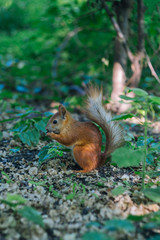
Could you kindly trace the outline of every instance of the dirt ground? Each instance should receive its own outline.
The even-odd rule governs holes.
[[[112,219],[125,219],[130,215],[143,215],[159,211],[160,204],[154,203],[145,197],[141,191],[141,181],[140,176],[135,174],[136,168],[118,168],[108,163],[99,169],[86,174],[76,174],[71,171],[79,168],[74,162],[70,153],[64,153],[63,158],[56,158],[49,161],[42,165],[40,169],[38,167],[38,153],[41,148],[47,144],[47,142],[41,141],[38,146],[34,147],[25,146],[21,143],[15,141],[9,133],[5,132],[0,143],[0,168],[1,172],[0,179],[0,199],[6,199],[7,193],[20,195],[27,200],[26,205],[33,207],[41,213],[45,227],[43,228],[36,224],[22,217],[10,206],[2,202],[0,204],[0,240],[29,240],[45,240],[58,239],[71,240],[90,239],[83,235],[89,232],[100,232],[106,234],[106,239],[129,239],[158,239],[159,229],[155,226],[148,228],[143,227],[147,220],[143,219],[133,223],[135,230],[131,231],[123,229],[119,230],[115,229],[107,230],[103,227],[106,221]],[[146,184],[151,184],[155,187],[160,181],[160,177],[150,178],[148,175],[145,180]],[[113,195],[112,190],[119,186],[124,187],[125,191],[119,195]],[[9,150],[17,145],[22,149],[15,153]],[[132,128],[132,133],[136,136],[137,132],[141,132],[141,129]],[[158,138],[157,133],[155,135],[155,142]],[[4,176],[3,172],[8,174]],[[105,238],[96,238],[100,240]]]

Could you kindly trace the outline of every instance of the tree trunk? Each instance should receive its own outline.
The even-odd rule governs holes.
[[[111,97],[112,100],[114,105],[113,110],[116,111],[119,109],[120,105],[119,101],[120,99],[119,97],[122,93],[123,92],[126,80],[126,70],[127,58],[127,54],[122,41],[117,35],[115,42],[115,56],[113,70],[112,82],[113,88],[112,92]],[[126,42],[128,39],[128,21],[130,14],[132,8],[133,0],[122,0],[119,2],[115,2],[115,10],[117,18],[117,21],[123,34],[124,34]]]

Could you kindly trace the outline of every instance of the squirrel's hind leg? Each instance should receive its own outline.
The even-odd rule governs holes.
[[[74,147],[73,149],[73,153],[75,160],[77,163],[82,169],[82,170],[75,171],[73,172],[82,173],[86,173],[91,171],[99,166],[99,159],[100,151],[99,146],[97,146],[94,144],[91,144],[87,145],[82,145],[84,146],[79,145]]]

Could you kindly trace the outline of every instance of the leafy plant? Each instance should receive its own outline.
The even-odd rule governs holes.
[[[113,196],[115,196],[123,194],[126,190],[127,189],[121,186],[117,186],[119,187],[114,188],[112,191]]]
[[[23,205],[27,203],[27,200],[21,196],[16,194],[9,194],[8,192],[6,199],[0,199],[0,203],[1,202],[11,207],[15,212],[19,214],[23,217],[32,222],[39,225],[39,226],[44,227],[43,219],[42,218],[41,214],[37,210],[33,208],[28,206],[25,206]]]
[[[29,181],[29,183],[34,185],[37,186],[44,186],[45,188],[46,184],[46,181],[39,181],[37,182],[33,181]]]
[[[6,181],[6,183],[10,184],[11,182],[12,184],[12,181],[7,173],[3,171],[1,171],[1,173],[4,177]]]
[[[40,167],[42,163],[43,164],[46,161],[53,158],[58,157],[58,156],[61,157],[63,156],[63,152],[66,151],[68,151],[68,149],[67,149],[57,142],[53,142],[51,143],[50,143],[42,148],[38,154],[39,158],[39,165]]]
[[[39,112],[35,111],[31,108],[32,109],[28,109],[23,113],[16,114],[16,117],[18,120],[14,126],[14,127],[10,130],[14,132],[14,136],[19,138],[23,143],[29,145],[29,146],[36,145],[39,143],[40,136],[41,136],[40,132],[46,132],[45,128],[48,120],[48,117],[31,117],[38,114],[42,114]]]
[[[104,233],[99,232],[95,231],[91,232],[88,232],[83,235],[82,240],[91,240],[89,239],[96,240],[113,240],[115,239],[111,237]]]
[[[118,166],[119,167],[131,167],[136,166],[137,168],[142,161],[143,161],[144,157],[144,153],[142,149],[140,150],[135,150],[128,147],[122,147],[116,150],[116,151],[112,153],[112,163],[116,163]]]
[[[1,202],[6,204],[9,205],[9,206],[14,208],[20,205],[22,205],[27,202],[27,200],[21,196],[16,194],[9,194],[8,192],[7,197],[6,199],[1,199]]]
[[[155,188],[145,189],[144,192],[145,196],[149,198],[151,200],[157,203],[160,203],[160,187]]]
[[[80,184],[73,183],[72,189],[72,193],[71,193],[66,196],[66,200],[70,200],[78,197],[84,196],[86,192],[86,190],[84,185],[80,183]]]
[[[18,213],[23,217],[34,223],[40,225],[38,226],[44,227],[43,219],[42,218],[40,212],[39,212],[35,209],[31,207],[26,206],[22,207],[24,208],[18,209]]]
[[[146,173],[146,165],[147,155],[149,158],[148,151],[148,141],[149,139],[147,134],[148,128],[148,114],[149,110],[153,104],[160,104],[160,98],[158,97],[153,96],[149,96],[147,92],[141,89],[137,88],[127,88],[129,92],[133,91],[136,96],[137,97],[131,98],[127,96],[121,96],[121,98],[127,101],[132,101],[135,103],[133,104],[138,104],[142,107],[144,111],[142,112],[144,116],[144,122],[142,123],[144,127],[144,144],[142,144],[141,148],[137,150],[129,149],[127,148],[129,147],[124,147],[116,150],[112,155],[112,162],[117,164],[120,167],[138,166],[142,161],[142,189],[146,188],[145,187],[144,181]],[[132,114],[126,114],[113,118],[113,122],[115,120],[120,120],[132,117],[135,116]]]
[[[127,220],[117,219],[112,219],[114,220],[110,220],[106,221],[105,225],[104,226],[105,229],[108,230],[113,231],[117,230],[131,232],[135,231],[135,227],[131,221]]]
[[[114,236],[114,232],[122,232],[131,234],[135,233],[136,229],[136,227],[140,228],[141,231],[153,229],[159,229],[160,225],[160,211],[156,212],[154,212],[149,214],[140,216],[134,215],[129,215],[127,219],[114,219],[108,220],[104,223],[103,224],[97,221],[95,222],[90,222],[86,224],[87,229],[88,228],[92,228],[93,227],[97,229],[97,231],[91,231],[91,230],[87,232],[83,235],[82,239],[88,240],[93,238],[98,239],[115,239],[109,236]]]
[[[51,192],[54,197],[58,198],[62,198],[62,195],[60,193],[53,189],[53,185],[52,184],[49,188],[49,192]]]

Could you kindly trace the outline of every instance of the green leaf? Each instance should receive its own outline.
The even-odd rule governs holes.
[[[16,124],[15,125],[13,129],[11,131],[19,133],[22,133],[23,132],[29,127],[27,123],[26,125],[26,121],[22,120]]]
[[[7,111],[6,110],[8,106],[8,102],[7,101],[3,101],[3,99],[1,103],[0,101],[0,106],[2,102],[2,105],[0,109],[1,109],[1,112]]]
[[[35,128],[36,126],[37,130],[39,130],[45,133],[46,133],[46,128],[45,130],[46,126],[46,123],[42,120],[39,121],[35,123]]]
[[[144,151],[142,150],[133,150],[127,147],[122,147],[116,150],[116,151],[112,153],[112,163],[116,163],[119,167],[124,167],[139,166],[140,162],[144,159]]]
[[[112,237],[106,235],[106,234],[99,232],[93,231],[95,232],[88,232],[83,235],[82,240],[113,240],[113,238],[110,238]]]
[[[2,132],[0,130],[0,142],[2,140],[3,136]]]
[[[59,157],[63,156],[63,152],[64,150],[67,151],[69,150],[63,147],[63,146],[58,143],[51,143],[42,148],[38,154],[39,158],[38,165],[39,163],[39,166],[44,162],[49,159],[56,158],[54,157],[61,156]]]
[[[154,96],[149,96],[149,101],[150,99],[151,103],[158,104],[160,104],[160,97]]]
[[[39,212],[35,209],[31,207],[26,206],[24,207],[23,208],[18,210],[18,213],[23,217],[34,223],[40,225],[38,226],[44,227],[44,225],[42,217],[40,213],[41,212]]]
[[[1,174],[5,176],[7,180],[8,181],[6,181],[9,185],[12,181],[7,173],[3,171],[1,171]]]
[[[99,187],[104,187],[104,183],[100,182],[97,182],[96,186],[97,185]]]
[[[117,116],[114,117],[114,119],[113,117],[111,121],[113,121],[125,119],[131,118],[135,116],[134,114],[130,113],[128,114],[124,114]]]
[[[1,198],[1,202],[2,202],[12,207],[17,207],[15,206],[21,205],[27,202],[27,200],[21,196],[16,194],[9,194],[8,192],[6,200],[2,200]]]
[[[23,143],[28,145],[31,146],[32,144],[30,140],[29,136],[27,132],[23,132],[18,135],[20,139]]]
[[[34,128],[35,129],[28,129],[27,131],[23,132],[18,135],[21,140],[24,144],[26,144],[30,146],[33,144],[33,145],[37,145],[39,142],[40,134],[38,130]]]
[[[126,88],[130,90],[128,91],[131,92],[131,91],[135,93],[136,95],[145,97],[148,96],[148,93],[145,91],[139,88]]]
[[[135,139],[134,135],[130,132],[127,132],[124,136],[125,141],[129,142],[130,145],[131,143],[131,141]]]
[[[125,95],[120,95],[120,98],[126,100],[131,100],[133,101],[137,98],[132,98]]]
[[[18,147],[16,147],[12,149],[8,149],[13,153],[15,153],[20,152],[20,148]]]
[[[20,195],[16,194],[9,194],[8,192],[7,196],[7,200],[9,201],[13,201],[11,202],[15,201],[19,204],[23,204],[27,202],[27,200]]]
[[[157,222],[149,222],[143,225],[144,230],[145,229],[151,229],[151,230],[155,229],[159,229],[160,227],[160,221],[159,223]]]
[[[152,188],[144,190],[144,195],[151,200],[157,203],[160,203],[160,187],[156,187],[158,188]]]
[[[66,200],[70,200],[76,197],[74,196],[76,195],[73,191],[73,193],[71,193],[66,196]]]
[[[160,222],[160,211],[156,211],[158,212],[154,212],[150,214],[150,221],[159,222]]]
[[[29,110],[25,113],[20,113],[16,115],[19,116],[21,118],[23,118],[27,116],[34,111],[31,110],[33,109]]]
[[[54,197],[58,198],[62,198],[61,194],[58,192],[54,190],[53,191],[53,186],[52,184],[49,188],[49,192],[51,192],[52,193]]]
[[[11,121],[15,120],[16,119],[18,118],[8,118],[10,119],[5,119],[0,121],[0,123]]]
[[[131,232],[135,231],[135,227],[131,221],[127,220],[117,219],[112,219],[114,220],[110,220],[106,221],[105,225],[105,229],[114,231],[119,230],[121,230]]]
[[[140,216],[134,215],[129,215],[127,219],[129,220],[136,221],[140,221],[146,216],[144,215]]]
[[[36,129],[32,129],[30,130],[29,130],[25,133],[27,133],[30,140],[34,145],[37,145],[39,142],[40,134],[38,130]]]
[[[122,186],[118,186],[118,187],[112,190],[112,194],[115,196],[123,194],[127,189]]]
[[[160,239],[160,235],[158,234],[155,235],[147,239],[148,240],[159,240]]]
[[[50,193],[52,193],[54,197],[58,198],[62,198],[62,196],[58,191],[52,190],[52,192]]]

